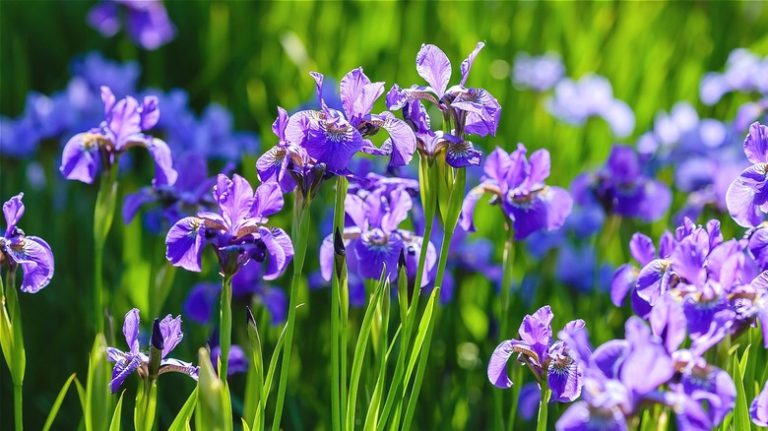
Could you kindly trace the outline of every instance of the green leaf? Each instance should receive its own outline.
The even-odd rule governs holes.
[[[44,431],[49,431],[56,417],[71,384],[75,379],[76,375],[74,372],[66,381],[59,392],[49,412],[49,414],[44,425],[42,429]]]
[[[733,423],[734,429],[741,431],[747,431],[751,429],[751,422],[749,414],[749,406],[747,401],[744,387],[744,383],[742,371],[742,367],[739,361],[733,361],[732,366],[732,376],[737,390],[736,404],[732,414],[733,416]]]
[[[225,389],[225,385],[218,377],[213,368],[210,358],[210,353],[206,348],[200,348],[198,355],[200,368],[199,372],[197,406],[195,410],[195,418],[197,430],[224,431],[232,428],[232,423],[227,423],[227,416],[224,410],[230,406],[224,404],[225,399],[224,395]]]
[[[121,429],[122,406],[123,400],[123,396],[125,392],[123,390],[119,398],[116,406],[113,413],[109,429],[109,431],[120,431]]]
[[[188,429],[191,418],[196,406],[197,401],[198,387],[195,387],[179,411],[167,431],[184,431]]]

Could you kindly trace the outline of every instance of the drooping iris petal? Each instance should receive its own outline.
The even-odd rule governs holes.
[[[761,163],[752,166],[746,169],[732,182],[727,191],[726,196],[726,204],[731,217],[740,225],[744,227],[750,227],[759,225],[763,219],[763,207],[768,200],[768,185],[766,185],[766,170],[768,165]]]
[[[28,236],[11,243],[11,249],[13,258],[20,264],[23,274],[22,282],[20,290],[27,293],[35,293],[48,285],[52,278],[54,273],[54,257],[50,247],[43,239],[33,236]],[[25,260],[16,260],[22,253]],[[20,253],[16,250],[17,244],[20,245]]]
[[[334,257],[335,253],[334,250],[333,235],[327,235],[324,239],[321,245],[319,253],[319,257],[321,273],[322,278],[326,281],[331,281],[334,267]]]
[[[750,406],[750,415],[752,422],[758,426],[768,427],[768,383],[767,381],[761,392],[755,397]]]
[[[557,229],[563,225],[572,208],[572,199],[566,190],[556,187],[548,187],[539,192],[526,197],[504,201],[504,207],[513,218],[515,239],[522,240],[537,231],[543,230],[547,231]]]
[[[655,305],[658,298],[668,290],[671,275],[669,270],[670,264],[668,260],[664,259],[655,259],[641,269],[638,275],[637,286],[637,293],[639,297],[646,301],[651,305]]]
[[[127,312],[125,316],[122,330],[127,344],[129,347],[131,353],[136,354],[139,352],[139,341],[138,339],[140,322],[139,311],[136,307]]]
[[[155,175],[152,183],[154,187],[159,187],[173,185],[176,181],[178,175],[177,171],[173,168],[173,162],[170,147],[163,141],[156,138],[147,139],[146,147],[153,159],[155,164]]]
[[[80,181],[88,184],[92,184],[101,169],[101,157],[98,143],[97,142],[98,136],[90,132],[76,134],[66,143],[62,153],[62,162],[60,167],[60,171],[67,179]]]
[[[473,145],[470,141],[449,139],[447,140],[446,159],[447,164],[453,167],[458,168],[479,165],[482,154],[479,150],[475,149]]]
[[[201,272],[201,267],[202,252],[205,244],[205,230],[203,226],[203,220],[196,217],[185,217],[175,223],[169,231],[166,237],[166,257],[172,264],[194,272]]]
[[[159,325],[163,340],[163,344],[162,357],[164,357],[174,349],[183,338],[183,334],[181,328],[181,316],[174,318],[169,314],[160,321]]]
[[[398,233],[387,233],[377,228],[364,232],[355,243],[354,248],[354,252],[360,264],[359,269],[361,275],[366,278],[371,279],[377,279],[382,275],[382,271],[386,271],[387,275],[396,274],[398,261],[400,253],[403,248],[403,242]]]
[[[744,152],[750,162],[754,164],[764,163],[768,162],[768,127],[756,122],[750,125],[748,135],[744,142]]]
[[[703,369],[694,369],[692,372],[684,373],[681,379],[683,390],[695,398],[704,400],[708,406],[706,410],[712,424],[720,424],[726,415],[733,410],[736,402],[736,388],[734,383],[730,376],[723,370],[713,366],[708,366]]]
[[[161,364],[159,374],[163,374],[169,372],[176,372],[180,373],[185,374],[196,380],[198,379],[198,375],[199,367],[194,366],[190,363],[182,361],[177,359],[171,358],[165,358],[161,360]]]
[[[259,232],[268,253],[268,260],[267,267],[263,276],[264,280],[273,280],[279,277],[284,271],[292,259],[294,254],[294,249],[290,238],[285,231],[279,228],[274,228],[260,227]]]
[[[660,344],[658,340],[653,338],[649,329],[641,319],[633,316],[626,322],[626,338],[630,345],[630,351],[626,356],[620,372],[620,379],[626,387],[641,393],[647,393],[655,389],[662,384],[666,383],[675,373],[674,365],[665,348]],[[644,370],[640,374],[638,370]]]
[[[578,398],[581,394],[583,383],[583,371],[573,359],[564,354],[557,354],[550,352],[551,361],[547,372],[548,384],[552,391],[552,400],[560,402],[571,402]]]
[[[436,46],[431,44],[423,44],[416,58],[416,63],[417,73],[427,82],[440,99],[445,92],[451,76],[451,64],[448,58],[442,50]]]
[[[285,321],[288,304],[288,299],[283,289],[263,287],[257,296],[267,309],[270,315],[272,325],[277,325]]]
[[[686,338],[686,315],[684,314],[683,307],[677,300],[665,294],[656,304],[651,310],[650,319],[651,328],[654,334],[662,339],[668,352],[675,352]]]
[[[383,147],[390,146],[391,150],[389,166],[394,167],[404,166],[410,163],[416,148],[417,142],[416,137],[412,129],[403,121],[395,117],[390,113],[385,111],[374,118],[378,120],[373,122],[386,130],[389,135],[389,139],[384,143]]]
[[[125,380],[141,365],[142,361],[140,355],[136,354],[131,354],[126,356],[123,360],[114,364],[110,384],[111,393],[116,393],[122,385]]]
[[[630,264],[624,264],[617,269],[612,277],[610,291],[611,300],[614,305],[618,307],[622,306],[627,294],[632,291],[635,286],[637,279],[637,269]]]
[[[464,131],[469,134],[480,136],[495,136],[500,118],[501,112],[501,107],[497,100],[487,91],[483,89],[472,89],[467,90],[467,94],[464,99],[453,103],[452,107],[465,112],[467,116],[466,118]]]
[[[526,347],[525,344],[517,340],[506,340],[498,345],[492,354],[489,361],[487,371],[487,377],[491,383],[500,388],[505,389],[512,387],[513,383],[509,377],[506,369],[510,358],[515,352],[515,347],[521,346]]]
[[[539,308],[533,315],[526,315],[523,319],[518,331],[520,337],[522,341],[529,345],[531,349],[538,355],[538,360],[540,364],[546,360],[547,354],[552,337],[552,332],[551,323],[554,316],[549,305]]]
[[[617,379],[626,356],[630,350],[630,344],[625,340],[611,340],[599,346],[593,353],[592,359],[599,370],[609,379]]]
[[[305,146],[307,153],[319,162],[325,163],[328,169],[333,172],[337,172],[346,168],[353,155],[363,148],[363,139],[359,132],[345,119],[339,115],[333,116],[328,114],[318,121],[311,121],[306,131]],[[291,129],[291,122],[286,130],[286,135]]]
[[[482,183],[481,185],[471,189],[465,198],[463,203],[459,221],[459,226],[466,231],[474,231],[475,229],[473,218],[476,205],[479,200],[483,197],[485,190]]]

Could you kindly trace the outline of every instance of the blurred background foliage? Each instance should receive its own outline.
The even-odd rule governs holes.
[[[487,151],[498,145],[510,150],[519,141],[531,148],[548,148],[552,153],[552,184],[566,186],[582,170],[600,166],[614,142],[607,125],[597,120],[578,128],[555,120],[545,109],[544,96],[515,88],[509,76],[516,53],[559,53],[571,78],[595,71],[611,80],[616,97],[629,103],[636,115],[635,133],[627,143],[651,126],[655,113],[683,100],[693,103],[701,115],[730,120],[742,96],[730,96],[713,108],[698,103],[699,80],[706,71],[721,70],[731,50],[743,46],[762,56],[768,54],[768,8],[764,2],[572,2],[246,2],[169,1],[166,5],[178,32],[173,42],[152,53],[138,50],[123,33],[106,40],[85,23],[92,1],[0,1],[0,115],[19,116],[29,90],[49,94],[64,88],[70,77],[69,65],[74,57],[94,50],[115,61],[137,60],[142,68],[139,88],[185,88],[196,111],[215,101],[232,111],[237,128],[257,132],[262,138],[262,151],[276,142],[270,130],[278,104],[290,109],[314,97],[313,83],[307,73],[313,69],[335,78],[360,65],[372,79],[406,86],[419,81],[413,61],[421,43],[437,43],[454,62],[454,70],[479,39],[487,43],[470,76],[472,86],[487,88],[504,108],[497,136],[479,143]],[[64,379],[74,370],[83,376],[92,340],[86,317],[91,289],[91,220],[96,188],[59,180],[59,143],[46,141],[37,155],[50,181],[44,191],[29,191],[24,174],[26,161],[0,157],[0,196],[4,200],[22,190],[28,210],[21,228],[48,239],[56,257],[56,275],[50,287],[38,295],[22,295],[28,361],[25,414],[30,429],[38,429]],[[490,387],[485,378],[485,362],[496,343],[490,318],[493,289],[482,274],[457,274],[461,283],[454,301],[442,309],[418,417],[419,428],[482,429],[490,411]],[[294,355],[293,374],[284,423],[287,429],[325,429],[329,423],[327,377],[328,290],[307,292],[300,319],[298,355]],[[548,302],[556,312],[555,328],[575,316],[585,318],[596,342],[621,333],[626,311],[611,306],[605,294],[581,295],[553,282],[551,260],[535,261],[519,252],[515,279],[532,270],[541,276],[532,305],[515,300],[516,317]],[[112,281],[114,324],[120,325],[124,311],[140,302],[152,262],[162,258],[162,239],[143,232],[139,221],[125,227],[117,218],[108,246],[107,277]],[[169,376],[160,386],[160,428],[164,428],[194,385],[182,376]],[[619,236],[599,253],[614,265],[625,260],[626,241],[637,228],[658,234],[669,225],[666,219],[649,226],[623,225]],[[477,214],[478,235],[497,241],[496,258],[501,261],[501,221],[496,211],[483,209]],[[179,273],[162,313],[179,314],[187,290],[201,277]],[[198,346],[205,344],[210,329],[186,322],[185,339],[177,351],[180,358],[191,360]],[[10,428],[11,392],[6,369],[0,373],[0,428]],[[69,395],[58,423],[60,429],[74,429],[79,421],[77,398]],[[149,172],[123,180],[123,193],[149,182]],[[238,170],[255,181],[254,154],[247,154]],[[330,186],[318,201],[316,221],[322,219],[322,204],[330,208]],[[271,350],[278,331],[273,328],[266,336]],[[242,394],[242,378],[236,378],[233,393]],[[244,340],[240,324],[234,339]],[[235,327],[245,319],[236,311]],[[316,240],[330,232],[315,231]],[[275,283],[287,287],[287,276]]]

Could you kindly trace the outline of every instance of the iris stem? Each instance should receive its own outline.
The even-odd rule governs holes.
[[[103,270],[103,256],[106,240],[112,225],[117,195],[117,167],[115,163],[101,174],[94,212],[93,232],[94,236],[94,297],[93,310],[94,326],[96,333],[104,333],[104,314],[105,308]]]
[[[515,250],[514,245],[514,232],[508,221],[506,224],[507,236],[503,256],[503,274],[500,291],[499,331],[498,338],[504,340],[507,336],[509,317],[510,301],[513,275],[514,259]],[[494,408],[495,414],[496,430],[504,430],[504,425],[503,411],[504,405],[504,393],[501,391],[494,391]],[[514,416],[510,416],[510,421],[514,422]]]
[[[537,419],[537,426],[536,431],[547,431],[548,410],[548,406],[551,392],[546,382],[546,378],[543,378],[541,385],[541,395]]]
[[[339,268],[334,263],[334,272],[332,282],[331,313],[331,374],[332,384],[331,388],[332,402],[332,430],[341,430],[341,416],[344,409],[344,402],[346,395],[346,369],[342,370],[342,361],[346,367],[346,322],[341,317],[347,315],[343,312],[345,303],[343,295],[347,295]],[[347,190],[347,182],[345,177],[338,175],[337,180],[335,201],[333,231],[331,235],[335,238],[336,232],[343,232],[344,226],[345,208],[344,204]]]
[[[293,345],[293,338],[295,330],[296,310],[298,303],[298,292],[301,281],[307,246],[310,220],[310,198],[304,198],[296,191],[293,211],[292,232],[295,253],[293,261],[293,274],[291,284],[289,306],[286,327],[286,335],[285,344],[281,367],[279,384],[272,430],[279,430],[286,393]]]
[[[220,300],[220,324],[219,337],[220,353],[218,370],[219,372],[219,378],[223,381],[227,380],[228,364],[228,356],[231,344],[232,318],[231,301],[232,303],[232,275],[224,275]]]
[[[20,384],[15,384],[15,382],[13,386],[14,402],[14,418],[15,430],[19,431],[23,430],[23,409],[22,398],[23,386]]]

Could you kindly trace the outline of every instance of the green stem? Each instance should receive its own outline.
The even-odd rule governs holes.
[[[510,301],[513,275],[514,257],[514,232],[507,221],[507,239],[505,243],[503,258],[503,273],[502,282],[500,288],[500,298],[499,325],[500,323],[499,339],[505,339],[507,335],[509,320]],[[501,391],[493,391],[494,403],[495,430],[499,431],[504,429],[504,419],[503,415],[504,401],[504,393]],[[514,423],[514,417],[510,417],[510,421]]]
[[[228,369],[228,356],[231,344],[232,318],[231,302],[232,302],[232,275],[224,275],[220,300],[220,325],[219,336],[220,354],[218,367],[219,377],[222,381],[226,381]]]
[[[512,403],[509,409],[508,421],[507,426],[507,431],[513,431],[516,418],[517,409],[519,402],[519,398],[522,385],[523,372],[523,368],[519,366],[515,366],[513,373],[513,380],[514,384],[512,388]],[[497,392],[502,392],[500,391],[494,391]]]
[[[14,383],[13,387],[14,409],[14,418],[15,430],[19,431],[23,430],[23,411],[22,396],[23,386],[20,384],[16,384]]]
[[[104,313],[105,309],[103,269],[103,256],[106,240],[111,227],[116,204],[117,192],[117,168],[116,163],[102,173],[99,183],[99,188],[94,209],[93,233],[94,237],[94,295],[93,312],[94,326],[96,333],[104,333]]]
[[[346,371],[342,372],[341,362],[343,357],[346,366],[346,325],[341,320],[345,302],[342,296],[343,284],[342,276],[337,265],[334,265],[334,272],[332,280],[331,315],[331,377],[332,383],[331,387],[332,405],[332,430],[341,430],[341,416],[343,409],[342,387],[346,387]],[[337,179],[334,214],[334,219],[332,237],[338,232],[343,232],[345,211],[344,203],[346,198],[347,184],[346,178],[338,175]],[[344,396],[346,396],[346,389],[344,389]]]
[[[293,344],[293,338],[295,330],[296,310],[298,303],[298,292],[301,281],[308,240],[310,213],[309,208],[310,200],[303,200],[297,191],[295,195],[292,228],[292,237],[294,244],[293,274],[291,284],[289,306],[286,326],[287,330],[278,390],[272,430],[279,431],[287,388]]]
[[[536,431],[547,431],[548,410],[548,406],[551,392],[547,384],[545,379],[542,379],[541,388],[541,396],[538,413]]]

